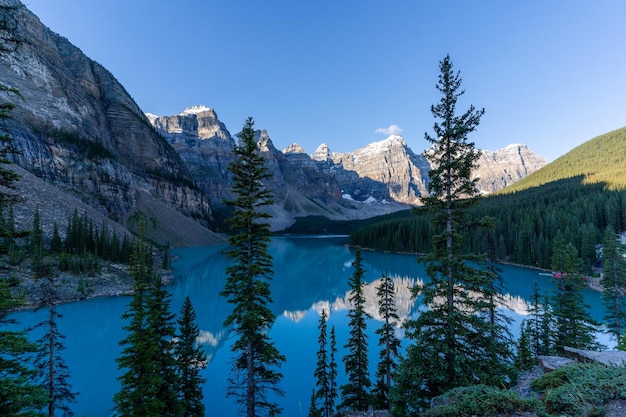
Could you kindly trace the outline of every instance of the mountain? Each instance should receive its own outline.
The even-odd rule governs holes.
[[[610,189],[626,189],[626,126],[596,137],[578,146],[551,163],[511,187],[507,187],[506,192],[520,191],[563,179],[582,176],[585,183],[605,183]]]
[[[332,176],[336,177],[344,192],[354,196],[367,198],[371,196],[379,200],[388,199],[408,204],[419,204],[419,197],[427,193],[429,163],[423,155],[414,153],[401,136],[393,135],[382,141],[376,142],[350,153],[333,153],[324,143],[314,151],[311,158],[321,163],[333,162],[326,170]],[[478,187],[485,194],[492,193],[518,181],[547,164],[546,160],[534,153],[526,145],[514,144],[496,151],[482,151],[474,176],[479,178]]]
[[[296,146],[290,148],[290,152],[282,152],[275,148],[266,130],[257,130],[256,139],[260,149],[266,160],[266,165],[273,176],[265,185],[272,190],[275,204],[269,208],[272,226],[275,230],[282,229],[290,225],[297,216],[319,215],[335,220],[345,220],[368,217],[392,211],[407,208],[402,205],[390,204],[376,208],[371,205],[360,205],[356,202],[344,200],[337,180],[326,173],[324,169]],[[224,125],[219,120],[214,110],[201,105],[197,105],[188,108],[176,115],[168,116],[146,115],[153,126],[179,154],[186,165],[194,181],[209,199],[216,212],[227,212],[222,200],[234,197],[229,192],[232,185],[232,178],[228,169],[229,163],[233,161],[235,141]],[[215,221],[214,227],[219,228],[224,226]]]
[[[183,244],[213,241],[213,234],[205,228],[207,238],[190,243],[180,231],[172,228],[169,218],[179,212],[197,219],[207,219],[212,215],[209,201],[197,188],[187,167],[175,150],[159,135],[121,84],[103,67],[87,57],[66,39],[50,31],[18,0],[4,0],[9,7],[2,8],[0,19],[12,27],[14,43],[1,36],[0,72],[3,85],[21,91],[21,98],[5,90],[0,91],[0,101],[14,103],[15,107],[5,125],[16,146],[15,162],[42,180],[57,187],[58,192],[78,196],[82,202],[113,220],[130,227],[141,217],[149,219],[154,228],[148,227],[148,236],[158,228],[171,234],[172,238]],[[68,213],[59,213],[59,218],[67,218],[74,207],[67,207]],[[197,227],[203,227],[197,222],[190,221]]]
[[[295,143],[280,151],[275,148],[266,130],[258,130],[257,142],[273,177],[266,184],[273,192],[275,203],[271,208],[273,227],[279,229],[290,225],[295,217],[318,215],[335,220],[347,220],[368,217],[408,208],[407,204],[420,204],[419,197],[427,193],[429,164],[425,157],[414,153],[402,137],[394,135],[349,153],[334,153],[323,143],[309,156],[301,146]],[[233,148],[235,141],[214,110],[202,105],[195,105],[173,116],[147,115],[154,128],[163,135],[184,161],[195,182],[210,199],[213,207],[220,212],[224,199],[233,197],[229,194],[232,182],[227,165],[234,160]],[[493,192],[522,178],[545,164],[544,160],[533,153],[524,145],[512,145],[494,152],[484,151],[476,174],[480,179],[479,184],[485,193]]]
[[[418,204],[420,196],[427,193],[426,186],[430,166],[423,156],[414,154],[401,136],[393,135],[382,141],[372,143],[351,153],[329,153],[328,160],[348,171],[356,172],[359,178],[368,178],[378,184],[383,184],[387,195],[377,195],[381,191],[374,189],[364,189],[356,181],[343,182],[342,185],[348,194],[359,196],[365,192],[366,196],[372,196],[378,199],[384,198],[409,204]],[[319,154],[319,148],[314,154]]]
[[[474,173],[475,177],[479,178],[478,185],[479,189],[484,193],[490,193],[495,192],[521,180],[534,172],[547,165],[547,161],[543,158],[532,152],[526,145],[520,144],[512,144],[504,148],[496,151],[483,151],[478,161],[478,168]]]
[[[21,91],[21,97],[0,88],[0,101],[15,103],[15,108],[3,125],[14,139],[17,152],[12,158],[35,183],[33,176],[47,186],[32,187],[34,195],[28,195],[18,207],[29,213],[33,206],[57,207],[49,219],[58,220],[60,228],[73,211],[88,207],[126,230],[136,230],[141,219],[148,225],[147,236],[158,242],[179,245],[204,244],[222,239],[209,230],[226,231],[222,219],[229,214],[223,200],[229,198],[232,181],[228,168],[234,157],[235,140],[213,110],[203,106],[191,107],[176,115],[159,116],[143,112],[112,74],[65,39],[47,28],[19,0],[2,0],[13,7],[2,8],[0,19],[13,29],[11,34],[17,42],[11,42],[0,35],[0,71],[3,86]],[[401,137],[393,136],[349,153],[334,153],[323,144],[310,157],[296,143],[282,151],[276,150],[267,131],[258,130],[257,140],[273,177],[266,185],[274,193],[275,203],[270,209],[274,229],[281,229],[291,224],[295,217],[316,215],[335,220],[361,219],[408,208],[407,204],[418,204],[420,196],[426,192],[428,164],[422,155],[415,154]],[[534,170],[525,147],[520,146],[504,158],[497,152],[487,160],[491,172],[480,174],[488,193]],[[53,197],[64,204],[45,204]]]

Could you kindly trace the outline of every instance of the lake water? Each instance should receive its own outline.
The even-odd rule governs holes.
[[[316,360],[319,314],[323,309],[330,310],[328,325],[336,328],[340,385],[345,382],[341,360],[348,335],[347,303],[348,280],[352,274],[353,250],[345,247],[346,237],[277,237],[272,240],[270,252],[274,259],[274,277],[271,287],[274,302],[272,308],[277,318],[270,335],[279,350],[287,359],[282,369],[284,377],[280,385],[286,395],[280,400],[285,416],[307,416],[314,381],[313,374]],[[76,416],[101,417],[112,415],[112,398],[119,388],[116,378],[119,374],[115,360],[121,351],[117,343],[126,336],[120,316],[126,309],[130,297],[114,297],[88,300],[59,306],[59,312],[64,316],[58,323],[59,329],[66,337],[65,357],[71,373],[73,389],[80,393],[73,408]],[[171,312],[178,314],[186,296],[190,297],[198,317],[197,323],[201,330],[200,340],[211,361],[203,373],[208,382],[203,387],[208,416],[234,416],[238,414],[230,399],[225,398],[225,383],[229,368],[231,337],[222,325],[232,306],[217,294],[222,290],[225,280],[224,271],[229,262],[221,253],[223,246],[178,249],[172,252],[177,258],[173,264],[175,281],[168,287],[172,295]],[[395,281],[398,312],[401,319],[415,316],[415,307],[411,301],[409,287],[419,280],[427,278],[423,268],[413,256],[364,251],[367,310],[375,318],[368,323],[371,376],[373,380],[378,356],[377,338],[374,332],[380,325],[377,316],[376,286],[382,274],[388,273]],[[513,318],[512,333],[518,335],[520,321],[524,317],[533,282],[537,280],[543,290],[552,288],[549,277],[541,275],[536,270],[502,265],[501,272],[505,282],[507,305],[512,309],[508,314]],[[18,320],[21,327],[27,328],[43,320],[45,312],[18,312],[11,317]],[[592,306],[592,316],[601,321],[603,312],[600,293],[586,289],[585,301]],[[30,336],[36,341],[38,333]]]

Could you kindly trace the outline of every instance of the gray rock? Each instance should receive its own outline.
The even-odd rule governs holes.
[[[136,210],[136,197],[138,192],[145,192],[167,205],[196,218],[205,218],[211,215],[211,208],[206,198],[194,187],[190,173],[178,154],[152,127],[143,113],[121,84],[103,67],[87,57],[66,39],[54,33],[46,27],[18,0],[10,0],[15,8],[1,8],[0,19],[4,22],[15,22],[14,36],[20,41],[0,54],[0,71],[3,85],[20,90],[21,98],[8,91],[0,91],[0,101],[14,103],[15,107],[5,125],[14,140],[18,153],[12,156],[14,162],[47,182],[63,187],[66,191],[78,196],[88,205],[116,221],[125,222]]]
[[[579,362],[594,363],[599,363],[608,366],[624,366],[626,363],[626,351],[598,351],[582,350],[569,347],[565,347],[564,349],[567,356]]]
[[[491,193],[497,191],[522,179],[546,165],[547,161],[534,153],[525,145],[521,144],[513,144],[496,151],[482,151],[481,157],[479,158],[477,170],[473,173],[475,177],[479,178],[478,187],[483,193]]]
[[[574,363],[574,360],[558,356],[538,356],[537,358],[541,367],[545,372],[549,372],[559,368],[563,366],[566,366]]]

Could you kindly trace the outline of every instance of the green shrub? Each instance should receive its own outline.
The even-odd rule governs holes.
[[[429,417],[453,417],[476,416],[488,416],[500,413],[512,413],[526,411],[536,412],[540,407],[540,403],[536,400],[520,398],[515,392],[508,390],[504,390],[484,385],[475,385],[477,386],[463,387],[456,388],[449,391],[440,398],[443,405],[425,411],[424,416]]]
[[[603,406],[609,401],[618,399],[626,400],[626,367],[608,367],[598,364],[576,364],[564,367],[546,374],[532,382],[531,387],[536,390],[541,392],[547,413],[555,415],[582,416],[591,416],[602,415]]]

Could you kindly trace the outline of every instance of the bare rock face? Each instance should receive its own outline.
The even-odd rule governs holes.
[[[387,199],[407,204],[420,204],[419,198],[426,195],[429,178],[430,163],[424,156],[415,154],[407,145],[403,138],[393,134],[385,140],[373,143],[349,153],[333,153],[326,144],[320,145],[311,155],[311,159],[315,160],[328,174],[336,178],[343,192],[361,201],[371,197],[378,200]],[[498,151],[483,151],[474,175],[480,178],[478,185],[481,192],[490,193],[498,190],[523,178],[547,164],[545,160],[530,151],[526,145],[510,145]]]
[[[232,197],[229,191],[232,184],[232,178],[228,168],[229,164],[235,159],[234,150],[235,142],[224,124],[220,122],[215,111],[204,106],[198,105],[186,109],[177,115],[169,116],[158,116],[151,114],[146,114],[150,122],[158,132],[162,134],[173,148],[181,157],[195,182],[214,205],[220,205],[223,199]]]
[[[339,164],[346,170],[356,172],[360,178],[367,178],[377,183],[385,185],[389,198],[395,201],[410,204],[418,204],[420,196],[426,194],[426,182],[429,166],[425,158],[414,154],[401,136],[393,135],[382,141],[371,143],[365,147],[346,154],[332,153],[330,157],[335,164]]]
[[[19,42],[0,45],[5,51],[0,54],[0,72],[5,86],[21,91],[21,99],[6,91],[0,92],[0,100],[13,102],[16,107],[6,125],[15,142],[18,152],[15,162],[44,180],[64,187],[81,196],[85,202],[115,220],[123,221],[134,211],[138,191],[145,192],[186,214],[202,217],[210,216],[211,210],[208,201],[194,187],[189,172],[179,156],[152,127],[142,112],[120,83],[105,68],[88,58],[66,39],[50,31],[18,0],[2,0],[13,7],[2,9],[0,19],[14,25],[12,35]]]
[[[480,190],[484,193],[492,193],[522,179],[546,165],[547,161],[543,158],[532,152],[526,145],[518,144],[513,144],[496,151],[483,151],[478,163],[479,167],[474,173],[475,177],[479,178],[478,185]]]
[[[219,121],[215,111],[203,106],[194,106],[174,116],[159,116],[147,114],[148,119],[157,131],[163,135],[184,161],[195,182],[209,199],[214,207],[223,206],[223,200],[235,197],[231,193],[233,182],[228,166],[235,160],[234,148],[235,142],[223,123]],[[272,192],[275,204],[270,208],[274,228],[279,229],[292,223],[294,217],[314,214],[331,215],[340,208],[342,203],[341,192],[336,180],[323,172],[298,145],[294,145],[282,152],[276,149],[266,130],[258,130],[255,138],[272,176],[264,183]]]
[[[299,144],[295,143],[287,147],[282,150],[282,153],[286,154],[289,153],[299,153],[303,154],[306,152],[305,151]]]

